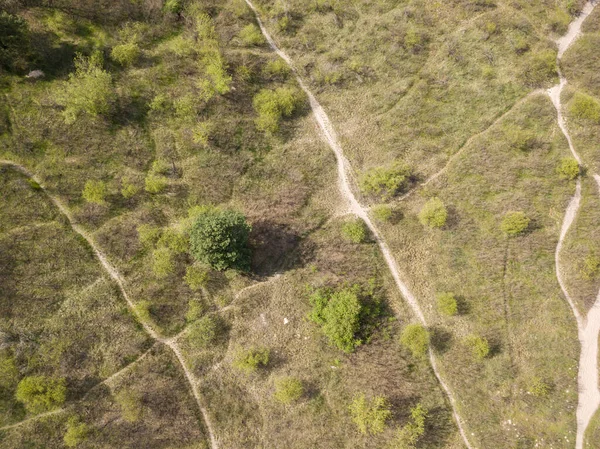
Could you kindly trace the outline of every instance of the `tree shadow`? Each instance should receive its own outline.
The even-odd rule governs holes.
[[[449,349],[453,339],[453,335],[448,331],[442,328],[438,327],[432,327],[431,330],[431,346],[437,353],[442,354],[446,352]]]
[[[253,253],[251,263],[251,269],[253,273],[262,276],[268,276],[273,274],[282,269],[284,265],[288,266],[289,260],[289,254],[296,253],[294,250],[302,238],[292,230],[285,224],[273,222],[268,220],[262,220],[253,223],[253,227],[250,237],[251,245],[253,249]]]

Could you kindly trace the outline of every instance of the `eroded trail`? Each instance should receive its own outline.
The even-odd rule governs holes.
[[[0,165],[6,165],[12,167],[38,184],[57,209],[66,217],[73,231],[80,235],[89,244],[100,263],[102,267],[109,275],[117,285],[122,295],[133,314],[149,336],[156,341],[168,346],[173,352],[179,361],[193,394],[195,400],[203,417],[204,423],[210,438],[211,445],[211,449],[218,449],[218,444],[210,422],[208,414],[201,401],[197,383],[188,367],[179,347],[174,340],[164,338],[157,333],[140,315],[134,304],[131,300],[124,286],[124,280],[116,268],[110,263],[105,255],[99,248],[86,230],[76,223],[67,207],[56,197],[49,192],[38,178],[24,167],[19,164],[12,161],[0,159]],[[52,412],[46,414],[52,414]]]
[[[578,212],[581,199],[581,180],[577,179],[575,194],[570,201],[564,217],[558,244],[555,253],[556,276],[564,295],[572,310],[577,322],[578,334],[581,346],[578,377],[578,395],[576,449],[583,449],[585,432],[591,419],[600,405],[600,391],[598,387],[598,338],[600,330],[600,293],[591,309],[586,316],[582,316],[572,298],[567,291],[560,268],[560,252],[565,238]],[[557,56],[559,65],[564,53],[580,35],[583,22],[596,6],[596,1],[590,1],[584,7],[581,14],[571,23],[566,34],[557,40],[558,50]],[[561,94],[567,82],[559,68],[560,83],[547,91],[557,111],[558,126],[566,137],[571,153],[581,166],[582,161],[575,149],[562,112]],[[597,174],[593,176],[600,188],[600,178]]]
[[[398,265],[382,235],[368,215],[368,209],[357,200],[353,192],[350,180],[351,166],[345,157],[331,122],[322,107],[300,77],[292,61],[284,52],[279,49],[263,24],[256,9],[250,0],[245,0],[254,13],[262,33],[272,49],[287,63],[295,74],[298,83],[308,97],[312,111],[321,131],[329,146],[333,151],[336,157],[338,173],[338,185],[343,198],[347,203],[350,212],[361,218],[368,227],[380,248],[396,284],[402,295],[408,303],[419,320],[423,325],[427,325],[426,319],[416,298],[402,279]],[[448,396],[459,431],[467,448],[473,449],[466,435],[461,418],[458,414],[455,399],[447,384],[441,378],[433,352],[429,350],[429,359],[434,372],[440,384]]]

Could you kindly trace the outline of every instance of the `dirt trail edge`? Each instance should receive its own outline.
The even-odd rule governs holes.
[[[75,222],[68,208],[56,197],[49,192],[38,178],[24,167],[19,164],[9,160],[4,160],[0,159],[0,165],[6,165],[12,167],[37,183],[51,201],[67,219],[72,229],[78,234],[85,239],[94,252],[104,270],[105,270],[117,285],[124,299],[134,315],[141,324],[148,335],[155,340],[169,347],[176,356],[181,365],[203,418],[211,443],[211,449],[218,449],[218,444],[211,425],[207,411],[202,405],[198,388],[197,383],[187,365],[179,347],[175,341],[161,337],[139,314],[124,287],[124,281],[117,269],[110,263],[105,255],[98,247],[88,232]]]
[[[256,9],[250,0],[245,0],[248,5],[255,15],[258,24],[265,38],[271,47],[290,67],[294,71],[298,83],[308,97],[315,118],[328,144],[335,154],[337,162],[339,189],[351,212],[363,220],[373,235],[381,250],[387,264],[399,290],[423,325],[427,325],[425,317],[417,300],[400,277],[400,271],[397,263],[381,234],[368,215],[367,208],[360,204],[353,193],[349,177],[351,170],[350,164],[345,157],[336,135],[335,131],[327,115],[319,103],[298,74],[292,61],[284,52],[279,49],[263,24]],[[448,397],[453,410],[453,415],[463,440],[467,448],[473,449],[467,437],[460,417],[457,411],[456,402],[451,391],[448,386],[442,379],[439,372],[434,354],[430,348],[429,353],[429,359],[434,372],[440,384],[445,391]]]
[[[577,323],[579,340],[581,344],[578,378],[578,405],[576,414],[577,422],[576,449],[583,449],[585,433],[591,419],[600,405],[600,391],[598,385],[598,335],[600,331],[600,293],[591,309],[585,317],[581,315],[565,286],[560,266],[559,258],[564,239],[576,216],[579,209],[581,197],[581,181],[579,177],[576,186],[576,192],[570,201],[566,211],[555,253],[555,266],[557,278],[564,295],[572,310]],[[556,109],[558,125],[566,137],[571,153],[581,166],[582,161],[575,149],[562,113],[561,94],[568,81],[560,70],[560,62],[564,53],[580,35],[583,22],[596,6],[597,1],[589,1],[584,7],[581,13],[569,26],[567,33],[556,41],[558,48],[557,60],[560,82],[547,91]],[[597,174],[594,178],[600,187],[600,178]]]

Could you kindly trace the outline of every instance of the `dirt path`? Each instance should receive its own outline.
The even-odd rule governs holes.
[[[95,254],[103,268],[115,282],[133,314],[149,336],[153,339],[169,347],[174,353],[178,359],[185,375],[204,420],[205,425],[207,429],[211,443],[211,449],[218,449],[218,444],[206,410],[202,405],[198,389],[197,383],[187,365],[179,347],[173,340],[164,338],[141,317],[134,304],[131,300],[124,287],[124,281],[117,269],[110,263],[105,255],[98,247],[89,233],[75,222],[68,208],[56,197],[49,192],[38,178],[24,167],[12,161],[0,159],[0,165],[9,165],[37,183],[51,201],[67,219],[72,229],[78,234],[85,239]]]
[[[362,219],[370,230],[379,246],[399,290],[412,309],[414,314],[425,327],[427,323],[418,301],[401,278],[399,267],[388,246],[381,234],[368,215],[367,208],[358,202],[352,190],[350,180],[351,167],[345,156],[337,138],[335,131],[325,111],[299,76],[290,58],[279,49],[264,26],[256,9],[250,0],[245,0],[254,13],[260,28],[265,38],[271,47],[290,67],[294,71],[298,83],[308,97],[312,111],[322,133],[335,155],[337,161],[339,189],[351,212]],[[445,391],[448,397],[453,410],[453,415],[463,440],[467,448],[472,449],[457,410],[456,403],[452,393],[448,386],[441,378],[434,354],[430,349],[429,358],[434,372],[440,384]]]
[[[600,405],[600,391],[598,387],[598,337],[600,330],[600,293],[592,307],[585,317],[581,315],[575,303],[566,289],[560,266],[559,256],[565,238],[578,212],[581,198],[581,180],[577,179],[576,191],[567,208],[561,229],[559,240],[555,254],[556,275],[562,291],[572,310],[576,320],[578,329],[578,335],[581,345],[578,379],[578,394],[576,449],[583,449],[585,433],[591,419]],[[566,34],[556,41],[558,48],[558,65],[565,52],[580,35],[583,22],[596,6],[596,1],[590,1],[584,7],[581,14],[571,23]],[[571,153],[581,166],[582,162],[575,149],[562,112],[561,93],[567,82],[559,68],[560,83],[547,91],[557,111],[558,126],[566,137]],[[595,173],[594,178],[600,187],[600,177]]]

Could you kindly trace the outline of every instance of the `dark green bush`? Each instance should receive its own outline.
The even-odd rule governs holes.
[[[198,261],[205,263],[217,270],[223,270],[231,268],[247,271],[250,266],[250,250],[248,246],[249,235],[251,228],[243,214],[230,210],[211,209],[203,212],[198,215],[192,227],[190,235],[190,252]]]
[[[29,33],[26,21],[20,17],[10,14],[5,11],[0,11],[0,70],[15,71],[24,70],[27,64],[26,57],[28,52],[29,42]]]

